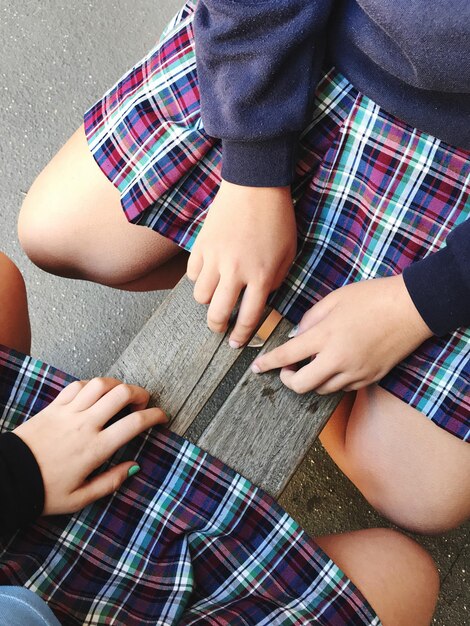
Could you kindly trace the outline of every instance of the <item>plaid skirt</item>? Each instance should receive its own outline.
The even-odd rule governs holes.
[[[361,593],[339,568],[275,501],[240,475],[193,444],[161,427],[137,438],[116,454],[112,463],[135,459],[141,467],[140,473],[131,479],[115,494],[92,505],[76,515],[42,519],[29,529],[0,539],[0,585],[25,585],[45,599],[63,626],[111,624],[118,626],[169,625],[298,625],[316,623],[331,626],[380,626],[380,621]],[[0,430],[9,431],[48,405],[67,384],[74,378],[40,361],[0,346]]]
[[[343,76],[331,69],[318,85],[312,119],[302,134],[293,189],[298,231],[298,255],[283,285],[272,295],[271,304],[292,322],[297,324],[306,310],[332,290],[352,282],[401,273],[408,264],[440,249],[452,228],[469,217],[470,153],[453,147],[398,120],[362,94]],[[192,25],[195,2],[188,2],[168,26],[156,47],[85,114],[85,129],[91,151],[100,168],[120,191],[122,206],[129,221],[152,228],[189,251],[220,184],[221,143],[205,134],[201,119]],[[441,338],[432,338],[392,370],[379,384],[432,420],[435,424],[464,440],[470,440],[470,331],[467,327]]]

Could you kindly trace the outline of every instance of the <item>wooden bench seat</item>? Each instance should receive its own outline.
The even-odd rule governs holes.
[[[163,302],[107,374],[144,387],[151,392],[151,403],[162,407],[172,418],[170,429],[184,436],[223,461],[275,497],[279,496],[341,398],[341,394],[319,396],[313,392],[300,396],[283,386],[277,371],[255,376],[248,367],[260,350],[247,347],[237,351],[228,346],[227,336],[212,333],[206,326],[206,307],[196,304],[192,295],[193,286],[185,276]],[[262,350],[268,350],[285,342],[292,325],[283,319],[268,339]]]

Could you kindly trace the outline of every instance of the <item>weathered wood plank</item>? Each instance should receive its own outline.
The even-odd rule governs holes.
[[[250,349],[246,347],[242,350],[234,350],[227,344],[232,324],[209,363],[198,383],[194,388],[184,404],[174,418],[171,425],[172,430],[184,436],[196,418],[200,416],[201,411],[206,411],[208,403],[217,389],[219,397],[224,391],[223,387],[229,385],[233,388],[232,380],[227,381],[227,374],[231,373],[229,379],[233,379],[235,363],[236,365],[237,381],[259,352],[259,349]],[[270,309],[266,307],[260,319],[260,325],[270,313]],[[241,362],[241,366],[237,362]]]
[[[201,380],[224,340],[224,335],[213,334],[206,326],[206,307],[197,304],[192,297],[192,284],[185,276],[172,291],[106,374],[145,387],[151,394],[151,403],[162,407],[172,417],[176,416],[187,399]],[[174,422],[173,427],[179,432],[185,432],[188,420],[182,416]],[[232,349],[223,350],[224,359],[233,359],[227,366],[227,370],[238,355]],[[196,394],[205,396],[199,386]],[[221,364],[219,379],[223,377],[223,368]],[[208,387],[206,393],[212,393]]]
[[[174,432],[183,435],[241,354],[228,346],[227,335],[217,335],[208,330],[206,322],[207,308],[195,302],[192,294],[193,286],[187,278],[183,277],[106,374],[145,387],[151,394],[151,404],[161,406],[172,418],[171,427]],[[262,319],[269,313],[267,307]]]
[[[145,387],[151,394],[151,404],[158,404],[173,418],[170,427],[179,434],[194,433],[198,444],[274,495],[278,496],[340,399],[340,395],[329,397],[320,397],[313,393],[299,396],[282,386],[277,372],[256,376],[248,369],[214,416],[206,414],[211,407],[210,399],[221,384],[230,369],[239,358],[243,364],[248,350],[236,351],[227,346],[226,335],[216,335],[207,328],[206,319],[207,309],[195,302],[192,296],[192,284],[184,277],[173,290],[109,371],[108,374]],[[291,325],[284,320],[266,343],[265,351],[285,341]],[[197,428],[190,428],[195,419]]]
[[[239,350],[235,350],[228,346],[227,338],[219,344],[218,348],[192,391],[176,415],[175,413],[171,425],[171,429],[178,434],[184,435],[195,419],[204,408],[206,404],[221,383],[232,366],[243,353]]]
[[[239,382],[197,442],[202,447],[275,496],[279,496],[288,481],[314,441],[341,398],[342,393],[329,396],[319,396],[313,392],[299,396],[282,385],[278,372],[255,375],[249,369]],[[264,351],[269,350],[284,342],[291,325],[283,321],[266,343]]]

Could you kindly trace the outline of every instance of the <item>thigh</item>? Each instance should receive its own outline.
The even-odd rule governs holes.
[[[439,578],[435,565],[427,552],[411,539],[397,532],[387,529],[370,529],[316,538],[317,542],[360,590],[374,609],[384,626],[429,626],[436,604],[439,587]]]
[[[358,392],[355,397],[347,396],[322,434],[322,443],[338,465],[356,485],[373,506],[394,522],[411,530],[430,533],[441,532],[460,524],[470,516],[470,482],[465,479],[470,473],[470,446],[436,425],[419,412],[380,387],[374,385]]]
[[[65,276],[82,278],[115,286],[119,286],[140,278],[171,259],[181,250],[176,244],[148,228],[129,223],[122,210],[119,192],[101,171],[90,152],[82,125],[36,179],[27,195],[20,214],[19,225],[19,235],[21,243],[30,258],[43,269]]]
[[[23,279],[20,272],[14,264],[7,256],[0,252],[0,343],[25,353],[29,353],[30,347],[31,335],[28,311],[26,290]]]

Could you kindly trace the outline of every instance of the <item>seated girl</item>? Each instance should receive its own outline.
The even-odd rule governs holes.
[[[166,420],[161,409],[147,407],[147,391],[109,379],[78,380],[29,356],[30,333],[25,286],[18,270],[6,256],[0,253],[0,354],[0,413],[3,419],[0,440],[0,497],[0,614],[9,626],[77,626],[87,623],[111,623],[129,626],[184,624],[302,624],[314,622],[338,626],[362,625],[429,626],[438,594],[438,576],[430,556],[412,540],[389,529],[374,529],[310,539],[273,500],[239,475],[182,438],[159,428],[138,437],[143,431]],[[132,412],[106,427],[114,415],[128,405]],[[114,453],[113,464],[95,472]]]

